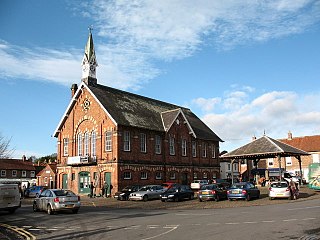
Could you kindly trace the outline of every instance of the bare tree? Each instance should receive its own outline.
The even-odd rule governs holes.
[[[0,132],[0,159],[11,158],[11,156],[14,150],[10,148],[10,145],[11,139],[6,139]]]

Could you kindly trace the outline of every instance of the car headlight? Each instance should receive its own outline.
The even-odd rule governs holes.
[[[121,193],[120,195],[123,196],[121,195],[125,195],[125,193]]]
[[[172,195],[168,195],[168,197],[174,197],[174,195],[170,194]]]

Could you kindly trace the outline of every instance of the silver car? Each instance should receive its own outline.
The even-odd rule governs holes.
[[[166,190],[167,189],[160,185],[146,185],[139,189],[139,191],[131,193],[129,196],[129,200],[140,200],[147,201],[151,199],[160,199],[160,195],[166,191]]]
[[[68,210],[72,211],[73,213],[77,213],[79,209],[81,204],[80,201],[80,196],[76,195],[76,194],[69,190],[57,189],[47,189],[42,192],[39,197],[34,199],[33,206],[33,210],[34,212],[39,211],[45,211],[50,215],[54,213],[55,212],[61,211]]]
[[[270,184],[269,191],[269,199],[271,200],[277,198],[284,198],[291,199],[291,194],[289,186],[287,182],[285,181],[279,181],[277,182],[273,182]]]

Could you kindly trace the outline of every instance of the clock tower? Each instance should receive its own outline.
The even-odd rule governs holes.
[[[82,62],[82,81],[86,82],[87,84],[94,83],[96,84],[97,83],[96,74],[96,68],[98,65],[96,59],[95,52],[92,35],[92,29],[90,26],[89,31],[89,35],[87,43],[85,47],[85,51],[84,56]]]

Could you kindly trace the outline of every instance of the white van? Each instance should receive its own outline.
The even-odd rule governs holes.
[[[8,212],[13,213],[14,213],[16,209],[21,207],[21,197],[19,188],[18,184],[1,184],[0,182],[0,210],[10,211]]]

